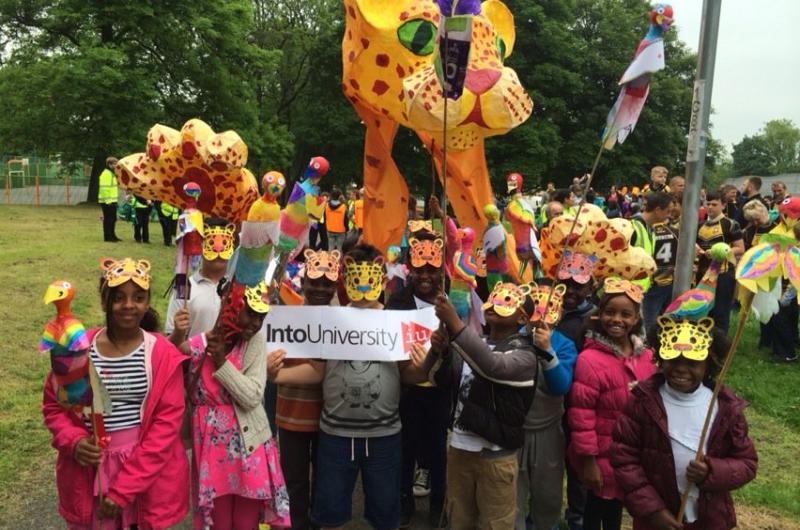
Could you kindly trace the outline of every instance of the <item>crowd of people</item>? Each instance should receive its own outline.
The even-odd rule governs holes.
[[[696,319],[667,316],[682,208],[683,180],[656,166],[643,189],[613,188],[602,198],[590,189],[583,198],[582,178],[565,191],[549,187],[531,206],[540,229],[560,215],[575,215],[582,198],[633,222],[632,243],[645,249],[657,263],[655,275],[644,280],[594,277],[591,256],[569,252],[554,278],[538,278],[538,284],[515,282],[509,274],[490,286],[481,254],[470,252],[474,232],[458,225],[431,197],[421,220],[413,202],[406,237],[385,255],[362,238],[363,200],[355,189],[348,200],[336,189],[329,194],[324,226],[297,257],[295,282],[303,306],[348,306],[359,311],[433,309],[440,322],[427,346],[414,343],[408,360],[396,362],[295,358],[283,349],[269,350],[263,327],[269,308],[266,284],[239,289],[227,275],[230,253],[204,244],[201,266],[191,275],[188,301],[172,295],[162,331],[152,304],[150,263],[128,259],[104,261],[99,293],[106,325],[90,330],[90,355],[113,405],[100,434],[93,422],[60,405],[53,374],[45,387],[44,416],[58,454],[59,511],[71,529],[169,528],[185,517],[191,506],[195,528],[254,530],[264,523],[281,528],[341,528],[352,518],[353,494],[359,477],[364,491],[364,517],[376,530],[406,528],[421,517],[423,496],[431,528],[475,529],[556,529],[563,519],[571,530],[619,530],[624,508],[640,530],[727,530],[737,525],[730,491],[754,479],[758,461],[743,412],[745,403],[726,387],[711,404],[715,377],[730,344],[727,333],[735,283],[732,266],[720,271],[713,311]],[[707,191],[699,213],[697,277],[705,275],[714,245],[724,242],[735,257],[776,226],[771,204],[759,195],[760,179],[752,176],[741,190]],[[797,303],[784,304],[762,335],[783,362],[792,360],[797,333]],[[700,458],[696,458],[704,417],[710,408],[713,420]],[[205,220],[233,243],[236,237],[225,220]],[[223,334],[219,324],[226,310],[239,331]],[[677,520],[682,493],[689,491],[684,520]],[[772,200],[784,205],[785,187],[778,186]],[[116,240],[112,224],[103,222],[107,242]]]

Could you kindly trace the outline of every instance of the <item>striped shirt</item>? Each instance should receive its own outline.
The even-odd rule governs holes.
[[[93,341],[90,353],[90,358],[96,369],[99,377],[109,394],[112,405],[112,410],[110,414],[104,414],[105,429],[110,432],[130,428],[141,424],[141,408],[148,390],[145,362],[145,349],[144,342],[132,352],[122,357],[111,358],[102,356],[96,349],[96,345]],[[85,422],[89,428],[88,417]]]

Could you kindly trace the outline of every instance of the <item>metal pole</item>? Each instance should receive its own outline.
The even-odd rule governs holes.
[[[702,186],[708,135],[708,127],[710,111],[721,5],[721,0],[704,0],[698,54],[698,60],[690,120],[686,162],[686,184],[682,203],[683,209],[673,285],[673,298],[688,290],[691,284],[698,224],[699,193]]]

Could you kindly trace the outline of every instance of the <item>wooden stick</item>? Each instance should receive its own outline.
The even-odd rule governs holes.
[[[188,304],[190,296],[189,289],[190,281],[189,266],[190,258],[187,254],[184,257],[185,270],[184,293],[185,298],[184,299],[184,309],[188,309]]]
[[[571,246],[571,241],[582,207],[585,202],[588,191],[589,190],[604,149],[602,141],[587,180],[584,186],[581,199],[577,207],[577,211],[568,233],[562,253],[555,271],[553,288],[550,289],[545,305],[545,315],[550,306],[552,296],[555,290],[555,284],[558,283],[558,275],[563,265],[567,248]]]
[[[717,377],[711,399],[705,418],[698,447],[694,461],[701,462],[704,458],[704,447],[710,426],[713,410],[735,352],[741,340],[745,326],[751,310],[754,294],[748,290],[745,292],[745,298],[739,311],[739,317],[735,334],[729,350],[726,356],[721,369]],[[686,489],[682,494],[680,507],[677,517],[677,522],[682,522],[684,517],[689,494],[693,484],[689,484]]]
[[[99,447],[99,438],[97,434],[97,423],[94,405],[94,403],[92,403],[90,410],[94,444]],[[102,473],[101,471],[102,461],[102,452],[101,454],[101,462],[98,466],[96,473],[96,479],[98,483],[99,498],[99,502],[102,506],[103,500]]]
[[[448,206],[447,189],[447,163],[448,141],[448,98],[446,85],[442,85],[444,99],[443,106],[444,111],[443,122],[443,151],[442,172],[443,194],[442,209],[443,213],[442,224],[442,236],[445,257],[447,254],[447,211]],[[446,21],[443,21],[444,27],[444,47],[446,51],[448,47],[448,35]],[[446,293],[446,284],[447,274],[442,274],[442,293]],[[443,57],[444,62],[443,67],[446,71],[447,65],[447,57]],[[458,1],[453,4],[451,14],[455,12]]]

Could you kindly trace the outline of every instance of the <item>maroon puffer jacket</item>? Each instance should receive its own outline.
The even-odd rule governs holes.
[[[634,518],[634,530],[653,530],[646,522],[646,517],[665,508],[676,515],[680,505],[680,493],[678,489],[665,409],[658,388],[664,384],[664,376],[659,373],[638,385],[633,391],[623,414],[619,419],[614,430],[611,457],[618,486],[624,491],[624,505]],[[744,485],[755,477],[757,466],[757,455],[753,444],[748,435],[748,427],[743,411],[748,404],[724,386],[718,397],[718,412],[709,434],[706,459],[710,472],[703,483],[699,485],[698,517],[697,526],[709,530],[728,530],[736,526],[736,517],[730,491]]]

